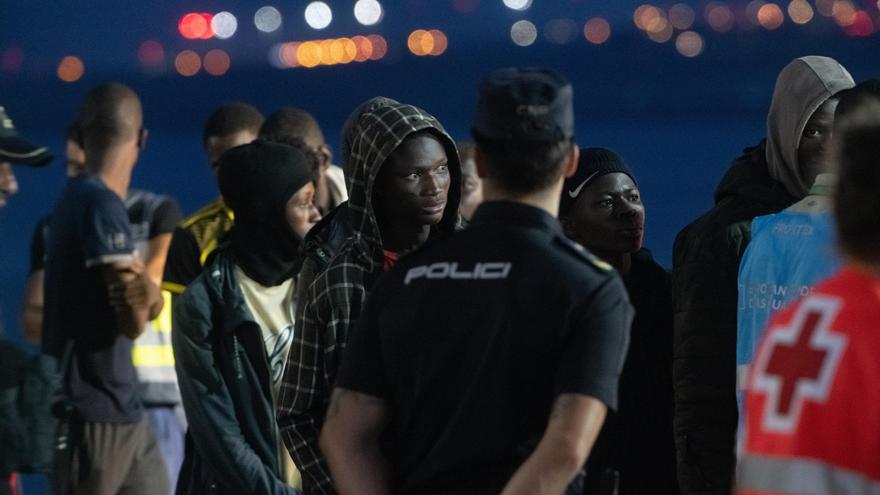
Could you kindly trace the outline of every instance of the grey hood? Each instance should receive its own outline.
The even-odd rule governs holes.
[[[807,122],[815,111],[829,98],[846,89],[853,88],[854,82],[848,71],[836,61],[828,57],[818,56],[804,56],[796,59],[787,65],[778,76],[767,121],[766,159],[770,176],[785,186],[786,190],[797,198],[803,198],[807,193],[811,185],[801,175],[797,157],[800,139]]]

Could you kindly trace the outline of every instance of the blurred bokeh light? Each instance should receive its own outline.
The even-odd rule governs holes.
[[[83,76],[85,69],[83,61],[79,57],[70,55],[72,56],[65,56],[60,62],[57,69],[57,75],[62,81],[70,83],[78,81]]]

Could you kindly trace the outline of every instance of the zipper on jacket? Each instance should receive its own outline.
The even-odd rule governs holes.
[[[233,335],[233,353],[234,359],[233,359],[236,372],[236,377],[239,381],[243,379],[243,369],[240,356],[241,348],[239,341],[236,335]]]

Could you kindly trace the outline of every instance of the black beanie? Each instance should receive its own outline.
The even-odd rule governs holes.
[[[594,147],[581,149],[576,173],[571,177],[565,180],[560,201],[559,216],[566,216],[570,209],[585,187],[600,177],[612,173],[623,173],[629,176],[637,186],[636,178],[621,156],[612,150],[604,148]]]

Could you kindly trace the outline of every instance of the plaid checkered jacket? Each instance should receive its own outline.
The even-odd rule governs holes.
[[[355,233],[342,244],[325,269],[318,273],[306,292],[302,319],[296,322],[296,329],[276,406],[277,419],[282,438],[302,474],[305,494],[330,494],[335,492],[326,463],[318,447],[318,439],[332,388],[349,332],[358,318],[369,289],[382,272],[384,256],[380,234],[372,206],[372,191],[379,169],[389,155],[411,134],[428,129],[440,139],[447,151],[452,179],[443,218],[436,228],[437,233],[451,232],[456,227],[460,190],[460,164],[454,143],[437,120],[419,108],[384,98],[376,98],[359,108],[360,114],[349,128],[344,130],[344,159],[349,168],[350,179],[349,219]]]

